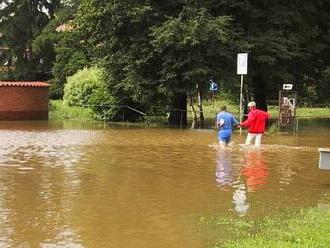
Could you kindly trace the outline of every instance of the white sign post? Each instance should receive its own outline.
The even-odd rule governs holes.
[[[240,53],[238,54],[237,55],[237,74],[240,75],[241,75],[240,96],[240,123],[242,122],[243,112],[243,75],[247,75],[248,57],[248,53]],[[242,133],[242,129],[240,126],[240,134]]]

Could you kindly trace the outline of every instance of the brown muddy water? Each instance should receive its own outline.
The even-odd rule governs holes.
[[[211,229],[206,231],[201,228],[201,217],[220,216],[239,219],[253,219],[280,214],[283,210],[311,207],[318,207],[322,208],[330,206],[330,171],[319,171],[318,166],[318,147],[330,147],[330,121],[320,125],[311,125],[311,128],[302,128],[298,134],[282,133],[264,136],[261,150],[245,148],[239,144],[244,142],[245,134],[234,133],[234,147],[225,151],[214,150],[211,145],[216,142],[216,132],[212,130],[189,130],[146,128],[122,128],[84,123],[65,122],[61,123],[45,122],[0,122],[0,247],[43,247],[102,248],[106,247],[121,248],[174,248],[178,247],[203,248],[219,239],[227,239],[226,233]]]

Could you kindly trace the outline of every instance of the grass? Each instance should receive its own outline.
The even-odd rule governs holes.
[[[297,113],[298,117],[310,117],[314,118],[319,117],[330,117],[330,109],[329,107],[327,108],[299,108],[297,109]]]
[[[239,115],[239,106],[228,101],[224,100],[215,100],[214,103],[211,101],[209,101],[203,102],[203,111],[206,118],[210,118],[214,117],[216,113],[220,111],[220,107],[224,105],[228,106],[227,107],[227,110],[234,114],[234,115],[238,117]],[[195,109],[198,110],[197,106],[196,105]]]
[[[91,109],[87,108],[76,107],[68,106],[64,101],[60,100],[52,100],[51,102],[50,100],[49,115],[49,119],[54,120],[69,120],[67,119],[74,120],[92,120],[93,114]]]
[[[257,247],[278,248],[292,248],[329,247],[330,241],[330,223],[330,211],[326,210],[322,211],[317,209],[311,209],[307,210],[304,210],[290,217],[284,215],[280,217],[269,217],[260,221],[237,220],[225,221],[218,218],[210,218],[212,219],[203,218],[202,225],[218,225],[221,230],[225,228],[231,233],[227,236],[232,238],[232,240],[220,241],[210,247],[213,248],[253,248]]]
[[[49,114],[49,118],[53,120],[77,119],[82,120],[93,120],[93,114],[91,110],[87,108],[73,107],[67,105],[61,100],[52,100],[50,103]],[[219,110],[221,105],[226,105],[229,112],[233,113],[236,118],[239,119],[239,106],[230,102],[230,101],[216,99],[213,104],[213,101],[203,101],[203,107],[204,115],[205,119],[214,119],[216,114]],[[297,116],[301,118],[315,118],[330,117],[330,108],[310,108],[305,107],[301,108],[297,108]],[[269,113],[270,113],[272,118],[278,118],[278,106],[268,106]],[[192,114],[190,106],[188,106],[188,119],[192,120]],[[150,125],[156,118],[151,117],[146,120]],[[164,121],[163,117],[157,118],[157,120],[160,119]],[[196,105],[195,107],[196,111],[198,110]]]
[[[213,104],[213,101],[204,101],[203,104],[203,108],[204,116],[206,119],[210,118],[214,118],[216,114],[219,110],[221,106],[226,105],[229,112],[233,113],[238,120],[239,116],[239,106],[238,104],[234,104],[229,101],[216,99]],[[297,107],[296,112],[297,116],[301,118],[317,118],[330,117],[330,108],[325,108],[327,107],[322,108],[302,107]],[[278,118],[278,106],[271,105],[267,107],[270,114],[272,118]],[[192,119],[192,114],[189,110],[188,117]],[[187,109],[191,110],[190,105]],[[196,105],[194,109],[198,110]]]

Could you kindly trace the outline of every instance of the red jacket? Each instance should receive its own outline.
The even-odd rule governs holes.
[[[243,122],[240,125],[244,127],[247,127],[249,133],[263,133],[265,130],[266,124],[266,120],[270,118],[270,116],[267,112],[257,109],[251,109],[249,113],[248,114],[248,119]]]

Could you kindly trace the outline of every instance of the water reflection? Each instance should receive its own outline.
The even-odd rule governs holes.
[[[233,197],[234,209],[239,216],[244,216],[247,212],[249,209],[249,205],[247,197],[247,193],[246,189],[245,184],[242,183],[242,184],[235,186],[235,191],[234,189]]]
[[[246,149],[244,152],[245,163],[242,168],[241,170],[241,174],[245,177],[247,189],[251,192],[258,190],[263,185],[266,183],[266,179],[268,175],[268,170],[266,164],[264,153],[264,151],[260,149]]]
[[[216,149],[216,162],[215,179],[218,187],[224,188],[230,186],[232,189],[233,195],[232,197],[235,211],[239,216],[243,216],[246,214],[250,207],[248,200],[247,192],[254,192],[262,187],[262,185],[266,184],[266,180],[268,175],[268,170],[265,158],[265,150],[259,149],[255,149],[252,147],[244,147],[237,146],[236,148]]]
[[[218,186],[230,185],[233,181],[233,171],[231,157],[231,151],[228,149],[218,149],[216,153],[216,162],[217,164],[215,173],[216,179],[217,184],[218,182]]]
[[[2,224],[0,228],[0,247],[71,247],[78,248],[82,247],[79,236],[68,218],[72,209],[72,203],[79,191],[80,186],[79,171],[73,167],[83,160],[82,148],[81,144],[88,145],[91,141],[90,132],[78,131],[67,131],[61,132],[54,130],[47,130],[46,132],[1,130],[0,135],[2,141],[0,145],[0,218]]]
[[[247,202],[246,188],[244,183],[241,179],[239,174],[236,169],[236,172],[233,167],[232,153],[237,154],[238,150],[234,150],[231,148],[217,148],[216,151],[216,166],[215,175],[217,186],[223,188],[227,186],[231,187],[230,191],[232,191],[232,202],[234,205],[234,209],[236,213],[240,216],[244,216],[247,212],[249,208],[249,204]]]
[[[265,136],[264,148],[257,150],[244,149],[238,145],[223,151],[214,151],[207,146],[215,140],[215,133],[210,130],[186,130],[105,128],[57,126],[50,123],[46,126],[35,124],[16,124],[9,128],[0,123],[0,247],[72,247],[77,248],[88,247],[182,248],[180,247],[205,248],[209,242],[206,237],[219,237],[218,229],[201,234],[196,219],[200,216],[248,216],[252,219],[274,214],[286,207],[302,207],[319,204],[323,206],[330,200],[326,197],[319,199],[322,192],[327,192],[330,184],[329,173],[319,172],[317,160],[318,156],[317,149],[319,145],[330,146],[330,132],[326,130],[301,134],[297,136],[287,135]],[[222,237],[229,237],[225,232]]]

